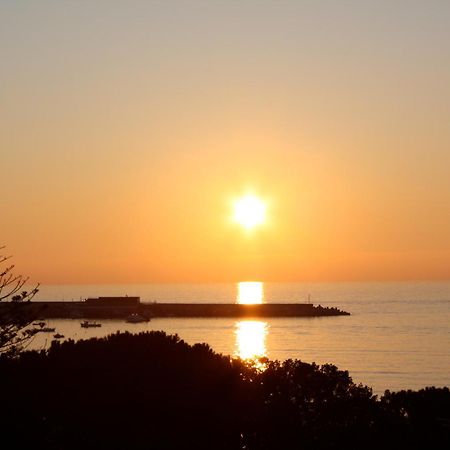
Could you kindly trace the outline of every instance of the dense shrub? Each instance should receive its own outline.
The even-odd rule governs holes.
[[[283,363],[267,361],[265,371],[259,372],[242,362],[214,353],[206,344],[188,345],[175,336],[169,336],[161,332],[134,334],[124,333],[87,341],[54,343],[47,352],[24,352],[17,358],[0,358],[1,408],[0,426],[1,438],[8,448],[59,449],[272,449],[354,449],[387,448],[394,444],[398,448],[443,448],[449,441],[449,413],[450,397],[448,389],[429,389],[417,392],[388,393],[379,401],[369,387],[354,384],[348,373],[330,365],[318,366],[291,359]]]

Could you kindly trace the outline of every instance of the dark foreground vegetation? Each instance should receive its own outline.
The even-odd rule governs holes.
[[[381,449],[386,448],[409,449],[450,449],[450,393],[448,389],[429,388],[416,392],[386,393],[380,400],[373,396],[370,388],[354,384],[348,374],[332,365],[318,366],[291,359],[283,363],[268,361],[266,371],[258,372],[240,361],[216,354],[205,344],[189,346],[177,337],[158,332],[135,335],[118,334],[102,339],[74,342],[54,343],[48,352],[23,352],[16,358],[0,357],[1,404],[0,429],[1,447],[11,449],[243,449]]]

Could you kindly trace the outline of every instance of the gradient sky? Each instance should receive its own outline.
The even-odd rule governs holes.
[[[450,279],[450,1],[125,1],[108,1],[88,2],[50,1],[29,2],[3,1],[0,5],[0,204],[2,212],[0,242],[6,244],[20,271],[43,283],[202,281],[401,280]],[[267,201],[269,222],[250,233],[231,222],[231,201],[249,190]]]

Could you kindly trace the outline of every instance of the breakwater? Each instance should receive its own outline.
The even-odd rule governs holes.
[[[294,303],[235,304],[213,303],[142,303],[134,298],[127,298],[131,301],[120,302],[116,301],[109,302],[98,299],[89,299],[85,301],[74,301],[70,302],[54,301],[50,302],[42,301],[35,301],[24,304],[0,303],[0,313],[6,313],[12,309],[20,309],[30,315],[44,319],[58,318],[113,319],[122,319],[135,312],[148,318],[160,318],[169,317],[186,318],[191,317],[222,318],[226,317],[233,318],[304,317],[339,316],[351,314],[336,308],[323,307],[319,305]]]

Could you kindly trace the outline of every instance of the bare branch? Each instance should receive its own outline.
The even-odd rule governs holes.
[[[30,278],[13,274],[14,265],[10,265],[2,268],[1,265],[11,258],[11,256],[0,255],[0,298],[0,302],[5,301],[8,305],[0,309],[0,354],[6,353],[13,355],[17,354],[23,347],[35,334],[36,330],[28,328],[34,319],[30,313],[30,309],[22,304],[30,302],[37,293],[40,285],[38,283],[30,292],[23,289]],[[5,246],[0,246],[0,251],[4,250]]]

